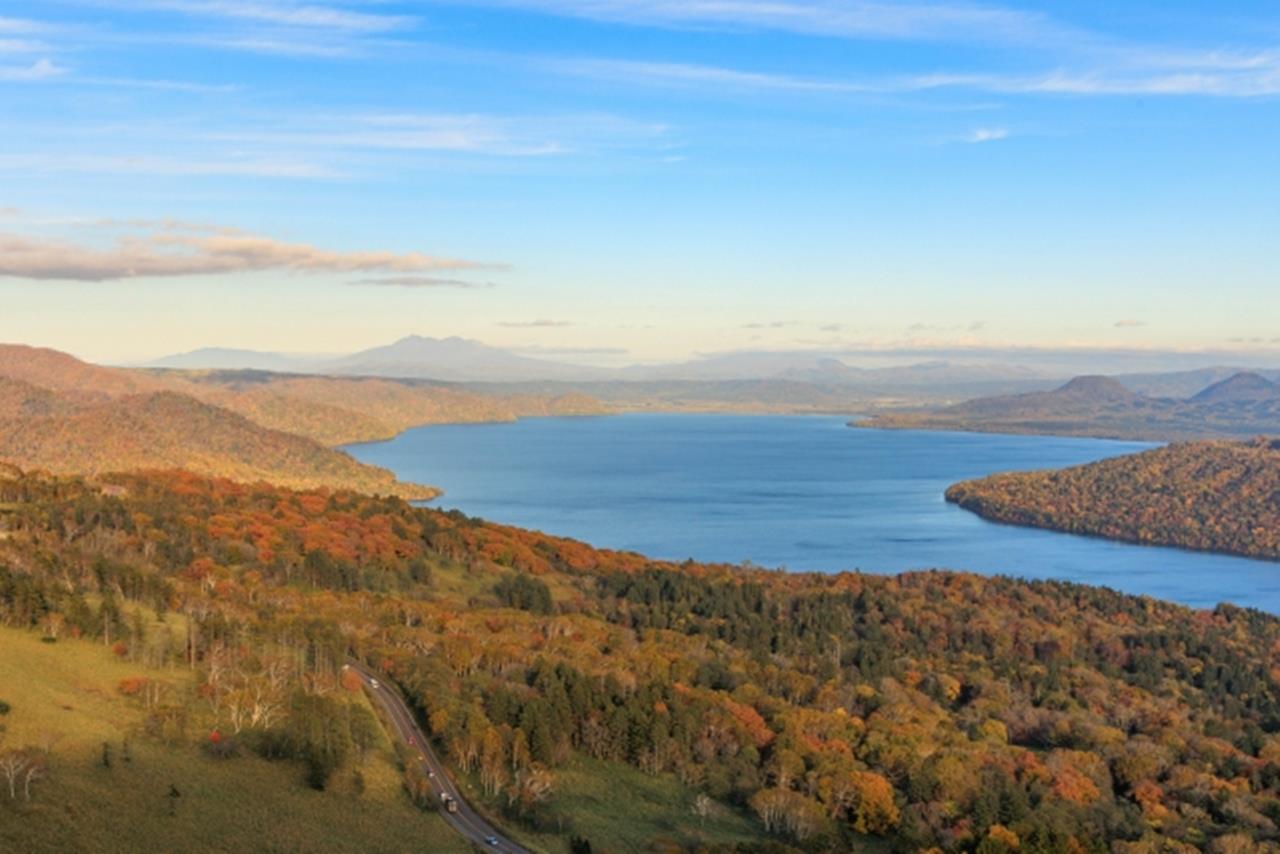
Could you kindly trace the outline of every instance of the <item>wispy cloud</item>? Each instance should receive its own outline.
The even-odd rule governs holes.
[[[254,2],[241,2],[237,0],[144,0],[133,7],[228,19],[234,19],[294,27],[374,33],[406,28],[416,24],[416,19],[409,16],[372,13],[352,10],[340,7],[272,0],[258,0]]]
[[[952,88],[1016,95],[1052,94],[1096,96],[1195,96],[1249,98],[1280,94],[1280,53],[1273,51],[1234,55],[1208,54],[1180,54],[1158,57],[1140,51],[1127,60],[1097,68],[1083,68],[1079,70],[1060,70],[1039,74],[935,74],[912,78],[910,85],[918,90]],[[1176,61],[1183,64],[1171,68]]]
[[[207,177],[212,176],[294,179],[336,178],[342,174],[329,167],[298,159],[276,158],[231,158],[227,157],[187,158],[122,155],[66,155],[48,153],[31,155],[0,155],[0,171],[31,171],[51,173],[140,174],[163,176]]]
[[[941,324],[918,322],[910,324],[905,330],[910,334],[915,334],[925,332],[961,332],[974,333],[982,331],[986,326],[985,321],[976,320],[965,323]]]
[[[537,319],[529,321],[517,321],[499,322],[499,326],[510,328],[562,328],[574,325],[569,321],[546,319]]]
[[[496,286],[493,282],[481,282],[452,278],[445,278],[410,276],[397,277],[369,278],[350,281],[348,284],[356,286],[371,286],[431,289],[490,289]]]
[[[39,40],[25,39],[0,38],[0,54],[31,53],[45,52],[50,49],[48,44]]]
[[[1280,52],[1273,50],[1234,53],[1217,51],[1203,52],[1161,51],[1139,46],[1090,53],[1089,58],[1071,57],[1070,66],[1046,71],[991,73],[945,72],[872,76],[858,78],[820,77],[702,64],[598,58],[544,58],[533,63],[549,72],[636,85],[700,89],[717,95],[732,90],[840,95],[885,95],[919,93],[952,89],[1002,95],[1163,96],[1254,97],[1280,94]]]
[[[418,253],[331,250],[304,243],[292,243],[230,229],[211,230],[177,225],[173,228],[125,234],[105,246],[64,242],[18,234],[0,233],[0,277],[46,280],[102,281],[260,272],[274,270],[302,273],[394,272],[410,273],[477,268],[480,264]]]
[[[205,35],[181,39],[192,46],[289,57],[341,59],[356,56],[361,52],[358,44],[344,39],[319,40],[303,32],[292,36],[282,33],[267,34],[237,35]]]
[[[30,33],[39,32],[45,30],[47,26],[40,22],[28,19],[23,19],[0,16],[0,33]]]
[[[284,117],[273,122],[222,130],[192,131],[185,138],[214,143],[258,146],[290,152],[311,149],[332,149],[437,152],[519,158],[551,157],[651,144],[661,141],[669,131],[666,125],[636,121],[610,115],[582,115],[400,114],[357,113]]]
[[[84,85],[116,88],[215,94],[240,92],[242,87],[232,84],[214,84],[180,80],[113,77],[95,77],[75,76],[69,79],[75,83]]]
[[[93,124],[35,122],[12,130],[8,144],[40,149],[0,153],[0,172],[255,178],[285,180],[338,180],[364,178],[392,169],[402,173],[420,163],[429,168],[439,164],[427,155],[488,160],[583,160],[607,153],[668,150],[667,127],[605,115],[539,116],[320,113],[221,118],[184,121]],[[98,85],[128,85],[129,81],[98,81]]]
[[[1125,329],[1134,328],[1141,328],[1146,326],[1147,324],[1143,321],[1135,319],[1123,319],[1117,321],[1113,324],[1115,328]]]
[[[921,40],[965,39],[984,43],[1034,37],[1046,38],[1068,29],[1037,13],[961,2],[875,2],[868,0],[695,0],[468,0],[468,6],[521,9],[554,15],[641,26],[696,29],[765,30],[834,38]]]
[[[508,156],[547,156],[653,140],[667,134],[666,125],[639,122],[610,115],[501,116],[474,114],[385,114],[347,117],[351,130],[313,135],[313,144],[365,148],[408,149],[478,152]]]
[[[979,128],[973,130],[966,136],[965,141],[971,144],[978,144],[1006,139],[1009,135],[1009,130],[1002,128]]]
[[[635,84],[692,87],[732,88],[750,90],[770,90],[821,93],[868,93],[885,91],[889,85],[887,81],[877,82],[811,78],[793,75],[698,64],[652,61],[640,61],[594,58],[553,58],[538,63],[550,71],[594,79],[605,79]]]
[[[57,77],[66,73],[67,69],[46,58],[40,59],[29,65],[14,67],[0,67],[0,80],[7,81],[42,81]]]

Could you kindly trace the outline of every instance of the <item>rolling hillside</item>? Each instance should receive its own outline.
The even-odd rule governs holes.
[[[56,392],[70,392],[104,398],[174,389],[175,384],[162,378],[145,373],[95,365],[56,350],[3,343],[0,347],[0,377],[22,381],[34,386]]]
[[[390,438],[407,429],[428,424],[501,422],[529,416],[554,415],[598,415],[608,411],[598,401],[585,395],[566,393],[543,395],[527,393],[497,394],[444,384],[409,380],[308,376],[238,371],[221,371],[178,375],[172,378],[185,382],[193,395],[239,413],[264,426],[303,435],[330,446]]]
[[[438,490],[400,482],[388,471],[360,463],[343,453],[331,450],[310,439],[262,427],[237,414],[174,392],[158,392],[121,398],[66,414],[40,415],[0,420],[0,460],[53,472],[94,474],[137,469],[177,468],[244,481],[264,481],[300,487],[332,486],[413,498],[434,498]]]
[[[1063,470],[1001,474],[952,486],[946,493],[947,499],[989,520],[1110,538],[1144,544],[1155,544],[1280,560],[1280,441],[1261,439],[1246,443],[1203,442],[1179,444]]]
[[[75,401],[67,396],[59,395],[46,389],[42,389],[22,381],[0,376],[0,419],[49,415],[72,412],[79,407]]]
[[[67,638],[45,644],[37,633],[0,625],[0,698],[13,708],[1,718],[5,730],[0,750],[34,744],[44,770],[31,787],[32,801],[9,799],[6,780],[0,775],[0,849],[13,852],[55,851],[100,852],[143,851],[223,852],[230,850],[319,850],[348,852],[406,850],[430,842],[433,852],[464,852],[470,850],[433,814],[418,809],[406,798],[392,745],[380,737],[348,777],[324,793],[299,786],[297,768],[255,757],[219,758],[197,747],[194,740],[219,724],[206,708],[191,703],[188,738],[156,738],[147,731],[158,712],[141,698],[121,691],[121,686],[140,679],[164,688],[168,708],[189,690],[170,668],[132,654],[123,658],[103,643]],[[178,620],[154,621],[139,616],[138,624],[149,631],[156,649]],[[351,705],[369,709],[362,695],[351,695]],[[180,793],[171,809],[170,785]]]
[[[198,473],[298,487],[329,486],[422,499],[440,494],[435,488],[398,482],[389,471],[360,463],[332,447],[348,443],[385,439],[421,424],[502,421],[528,415],[599,414],[605,410],[597,401],[582,395],[491,394],[435,383],[364,378],[336,378],[243,371],[190,372],[133,370],[96,366],[55,350],[0,344],[0,460],[59,473],[93,473],[144,468],[184,468]]]

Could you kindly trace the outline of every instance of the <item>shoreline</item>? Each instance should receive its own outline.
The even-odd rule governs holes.
[[[1082,529],[1073,529],[1066,526],[1017,521],[1001,518],[997,515],[985,512],[976,505],[982,503],[976,499],[958,499],[951,495],[952,488],[965,482],[960,482],[948,488],[944,496],[946,502],[990,524],[1011,527],[1043,531],[1101,541],[1153,549],[1167,549],[1192,554],[1212,555],[1246,560],[1266,564],[1280,565],[1280,556],[1273,557],[1236,550],[1202,548],[1166,541],[1148,540],[1120,535],[1108,535]]]
[[[677,559],[690,556],[699,561],[736,563],[745,558],[792,573],[831,572],[859,567],[874,574],[895,574],[934,567],[955,567],[962,571],[1034,578],[1054,578],[1099,586],[1109,586],[1202,608],[1216,605],[1215,591],[1194,590],[1198,565],[1176,557],[1180,555],[1244,562],[1238,570],[1227,564],[1204,564],[1215,572],[1229,572],[1239,580],[1221,591],[1220,599],[1246,607],[1269,608],[1269,599],[1252,594],[1249,589],[1260,586],[1275,562],[1265,556],[1229,550],[1184,547],[1176,543],[1154,543],[1102,535],[1063,527],[1011,523],[981,514],[947,499],[948,488],[967,478],[980,478],[988,473],[1057,465],[1072,466],[1071,457],[1092,453],[1099,460],[1140,452],[1155,443],[1068,436],[1061,451],[1037,455],[1034,444],[1024,446],[1022,442],[1051,441],[1054,437],[1011,434],[998,447],[1008,447],[1011,454],[992,458],[976,450],[978,465],[939,471],[923,501],[934,506],[949,505],[976,520],[957,532],[942,526],[920,534],[934,545],[900,547],[896,553],[883,550],[872,532],[853,517],[844,523],[845,531],[828,531],[825,551],[792,553],[780,548],[758,548],[760,543],[744,542],[741,549],[718,547],[716,542],[681,532],[663,545],[653,536],[627,537],[622,518],[602,507],[597,515],[614,518],[613,522],[585,526],[564,524],[576,501],[572,493],[540,510],[527,482],[513,487],[509,496],[468,485],[467,472],[471,467],[449,463],[474,445],[482,456],[477,463],[481,483],[504,465],[501,458],[485,463],[491,451],[519,439],[519,434],[506,432],[468,439],[465,431],[454,433],[439,445],[424,433],[421,452],[411,452],[412,440],[403,451],[379,451],[368,459],[386,467],[441,477],[467,492],[462,511],[493,522],[564,534],[606,548],[630,549]],[[536,466],[528,472],[530,478],[555,481],[556,454],[553,437],[585,431],[589,436],[632,436],[647,432],[659,436],[669,427],[676,441],[690,429],[692,435],[715,436],[714,417],[726,414],[732,421],[736,413],[616,412],[612,415],[653,416],[650,426],[638,421],[631,427],[558,427],[553,423],[534,428],[541,447],[550,447],[546,471]],[[1114,545],[1119,548],[1140,545],[1154,546],[1157,553],[1116,559],[1121,571],[1108,575],[1099,571],[1099,557],[1111,552],[1095,552],[1083,545],[1054,545],[1053,541],[1029,540],[1028,551],[1002,558],[997,554],[1002,535],[982,532],[973,525],[1004,524],[1040,533]],[[850,444],[841,439],[839,416],[825,416],[825,427],[786,427],[796,415],[750,413],[742,418],[776,419],[779,444],[775,450],[786,453],[788,435],[812,435],[815,430],[827,436],[818,447],[828,449]],[[964,431],[932,431],[913,440],[926,448],[949,433],[957,437]],[[680,427],[681,416],[708,417],[703,427]],[[983,441],[972,443],[954,437],[946,447],[983,447]],[[650,514],[635,522],[639,525],[662,523],[662,514]],[[1071,451],[1072,443],[1096,444],[1093,451]],[[870,442],[871,447],[897,447],[890,438]],[[787,512],[808,512],[804,502],[788,506]],[[435,460],[431,448],[455,448]],[[652,491],[642,484],[637,495],[649,496]],[[1053,557],[1058,553],[1071,556],[1064,563]],[[1014,535],[1003,535],[1011,542],[1023,542]],[[966,434],[996,438],[1004,434]],[[1142,581],[1147,577],[1158,580],[1153,586]],[[432,501],[427,506],[450,506]],[[626,499],[629,494],[625,488],[619,498]],[[1280,607],[1267,611],[1280,614]]]

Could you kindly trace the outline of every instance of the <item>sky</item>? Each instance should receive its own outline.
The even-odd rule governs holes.
[[[0,340],[54,346],[98,361],[127,362],[208,346],[314,353],[350,352],[412,334],[468,337],[544,357],[594,364],[665,361],[740,349],[876,353],[1078,351],[1205,354],[1205,361],[1280,362],[1280,11],[1273,2],[1158,0],[992,3],[831,0],[38,0],[0,0]]]

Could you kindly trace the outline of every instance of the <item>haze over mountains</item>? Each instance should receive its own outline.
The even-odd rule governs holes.
[[[874,368],[858,368],[828,354],[803,351],[748,351],[710,355],[685,362],[612,368],[575,364],[522,355],[517,352],[458,337],[433,338],[414,335],[387,345],[340,357],[311,357],[246,350],[207,348],[147,362],[147,367],[189,369],[251,369],[333,375],[393,377],[469,383],[572,382],[722,382],[767,380],[855,389],[874,394],[917,392],[923,395],[970,396],[1050,387],[1060,375],[1017,365],[930,360],[909,365]]]
[[[1255,372],[1237,372],[1186,398],[1151,397],[1137,392],[1117,379],[1097,376],[1079,377],[1052,391],[983,398],[935,409],[883,414],[856,425],[877,428],[932,429],[1090,436],[1161,441],[1200,438],[1245,437],[1267,433],[1280,433],[1280,385]]]
[[[1136,372],[1124,369],[1137,357],[1103,353],[1068,361],[1062,354],[1040,355],[1020,352],[980,354],[898,355],[899,364],[884,364],[884,357],[866,354],[870,367],[851,365],[850,354],[815,350],[748,350],[704,355],[687,361],[607,367],[574,363],[539,357],[461,337],[436,338],[412,334],[390,344],[346,355],[302,354],[212,347],[164,357],[145,363],[145,367],[187,370],[255,370],[290,373],[392,377],[467,383],[568,382],[705,382],[761,380],[794,382],[895,394],[914,391],[958,400],[967,397],[1052,389],[1077,374],[1114,375],[1132,390],[1153,397],[1187,397],[1249,368],[1227,364],[1178,370]],[[1255,369],[1263,378],[1280,379],[1280,369]],[[1184,365],[1189,357],[1183,354],[1175,362]]]

